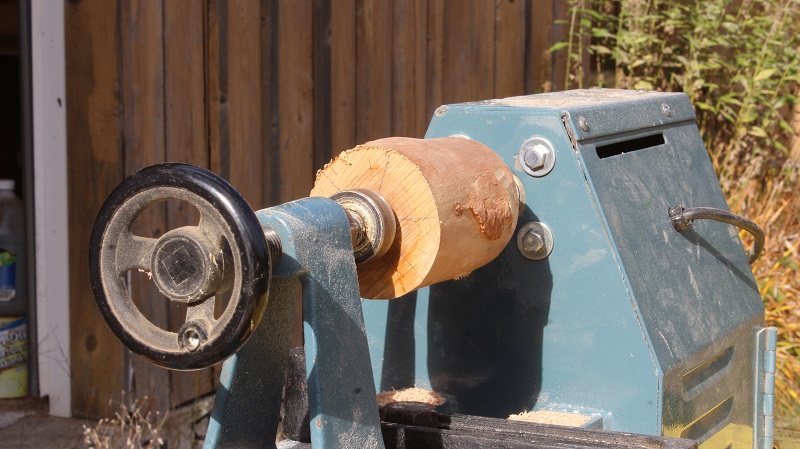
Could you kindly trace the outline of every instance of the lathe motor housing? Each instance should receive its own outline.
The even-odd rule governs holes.
[[[639,91],[589,89],[443,106],[436,111],[425,138],[459,135],[482,143],[495,150],[520,178],[527,199],[517,227],[529,222],[542,222],[552,231],[553,251],[543,261],[524,258],[514,240],[497,259],[463,279],[436,284],[392,301],[365,301],[363,306],[377,391],[417,386],[454,396],[462,413],[500,417],[526,410],[552,410],[601,417],[604,429],[688,438],[712,447],[771,447],[775,329],[764,329],[764,307],[735,226],[712,221],[698,221],[690,231],[678,234],[669,221],[668,210],[675,205],[728,208],[695,122],[695,115],[687,95]],[[545,176],[530,176],[524,169],[519,150],[533,137],[551,144],[556,161]]]

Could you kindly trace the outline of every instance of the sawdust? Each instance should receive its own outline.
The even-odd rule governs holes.
[[[545,410],[539,411],[530,411],[512,415],[507,418],[510,420],[532,422],[532,423],[557,425],[571,427],[579,427],[590,421],[591,417],[583,415],[570,413],[560,412]]]
[[[437,406],[444,404],[445,400],[443,397],[432,391],[414,387],[400,390],[385,391],[376,395],[377,402],[380,407],[397,402],[414,402],[427,404]]]

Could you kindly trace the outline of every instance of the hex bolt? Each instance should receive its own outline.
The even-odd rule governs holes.
[[[545,167],[547,162],[548,151],[545,145],[537,144],[525,151],[523,159],[528,168],[532,170],[539,170]]]
[[[521,146],[518,155],[519,168],[529,175],[535,177],[542,177],[548,174],[553,168],[556,161],[556,154],[554,149],[552,143],[542,136],[533,136],[525,141]]]
[[[540,253],[545,247],[544,236],[539,232],[533,229],[531,229],[523,236],[522,243],[525,250],[531,253]]]
[[[532,260],[541,260],[549,257],[553,249],[554,245],[553,235],[548,226],[543,223],[535,221],[531,221],[522,225],[517,234],[517,246],[521,254],[526,258]]]
[[[579,126],[582,131],[587,132],[589,131],[589,126],[587,121],[585,117],[581,116],[579,117],[578,118],[578,122]]]
[[[670,106],[668,104],[664,103],[662,103],[661,108],[662,112],[666,117],[670,117],[672,115]]]

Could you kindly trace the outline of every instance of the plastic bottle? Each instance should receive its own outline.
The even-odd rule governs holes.
[[[14,193],[14,180],[0,179],[0,315],[7,316],[11,315],[20,316],[27,314],[27,300],[25,289],[26,280],[25,265],[25,237],[24,208],[22,202]]]
[[[27,395],[28,390],[27,357],[27,326],[28,302],[26,285],[27,281],[26,270],[24,208],[22,202],[14,193],[14,180],[0,179],[0,398],[18,397]]]

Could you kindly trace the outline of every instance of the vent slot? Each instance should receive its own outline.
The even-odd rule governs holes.
[[[602,159],[623,154],[666,144],[662,133],[652,135],[623,141],[596,147],[597,156]]]
[[[733,404],[733,397],[728,397],[727,399],[712,409],[684,430],[681,434],[681,438],[685,438],[697,440],[700,445],[717,432],[722,429],[729,420]]]
[[[712,383],[722,378],[729,367],[733,359],[734,351],[734,347],[732,346],[718,355],[695,368],[683,376],[682,380],[685,393],[690,397],[694,396]]]

